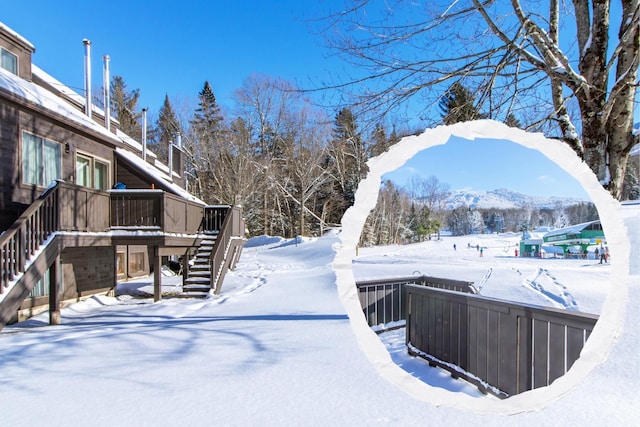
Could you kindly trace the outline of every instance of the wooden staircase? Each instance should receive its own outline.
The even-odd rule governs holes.
[[[208,237],[202,241],[190,263],[186,277],[183,283],[183,293],[179,296],[188,297],[198,297],[202,298],[206,297],[211,289],[211,276],[210,257],[214,247],[217,236],[216,234],[208,234]]]
[[[46,191],[33,203],[22,214],[0,237],[0,303],[0,329],[11,320],[22,302],[29,294],[37,282],[49,268],[53,268],[50,284],[50,302],[57,307],[49,312],[53,324],[59,314],[57,304],[57,290],[60,285],[58,278],[59,256],[62,249],[59,239],[56,239],[54,234],[59,228],[60,219],[58,214],[59,192],[58,186],[54,186]]]

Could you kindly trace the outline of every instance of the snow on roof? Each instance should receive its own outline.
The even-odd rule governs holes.
[[[0,29],[1,29],[10,34],[22,43],[34,51],[35,51],[35,46],[25,38],[9,27],[5,24],[1,22],[0,23]]]
[[[557,235],[570,234],[578,234],[588,226],[595,223],[600,223],[600,221],[592,221],[571,226],[551,231],[545,234],[544,237],[549,237]]]
[[[112,133],[105,128],[101,126],[69,103],[64,101],[61,97],[34,83],[25,80],[1,68],[0,69],[0,89],[3,89],[32,103],[62,116],[75,122],[79,125],[99,133],[107,139],[115,142],[120,140]],[[43,72],[37,76],[45,76]],[[57,82],[62,87],[62,83]]]
[[[61,95],[80,105],[84,105],[85,101],[84,97],[68,87],[63,83],[41,69],[34,64],[32,64],[32,73],[40,79],[48,84],[57,91],[54,95]],[[142,152],[142,144],[137,141],[117,128],[116,129],[115,137],[122,142],[138,152]],[[103,109],[93,104],[92,109],[95,113],[104,117],[105,113]],[[109,132],[98,123],[91,120],[92,123],[106,131]],[[147,150],[147,156],[154,157],[157,155]],[[117,123],[116,118],[110,118],[113,122]],[[81,114],[82,118],[87,118],[86,114]],[[110,132],[109,134],[113,139],[114,135]],[[168,171],[168,167],[164,168]]]
[[[34,74],[59,92],[54,93],[32,82],[27,81],[5,70],[0,68],[0,88],[12,94],[73,121],[82,127],[88,128],[98,133],[106,139],[116,143],[123,144],[136,151],[142,152],[142,145],[118,129],[115,134],[90,118],[63,98],[65,97],[83,105],[84,98],[39,68],[34,65],[33,70]],[[156,160],[157,156],[148,150],[146,155],[155,160],[153,166],[139,157],[133,152],[118,148],[116,151],[149,175],[155,178],[173,193],[189,200],[206,205],[203,201],[192,195],[173,182],[169,175],[169,167]]]
[[[61,95],[82,106],[85,106],[85,98],[40,68],[36,65],[32,63],[32,74],[48,84],[57,91],[56,95]],[[92,108],[93,112],[103,116],[105,115],[104,110],[92,103]],[[117,122],[113,117],[112,120]]]
[[[130,151],[120,148],[116,148],[116,154],[124,158],[135,166],[140,170],[144,172],[170,191],[188,200],[204,205],[206,205],[206,203],[188,192],[181,187],[174,183],[167,173],[150,164]]]

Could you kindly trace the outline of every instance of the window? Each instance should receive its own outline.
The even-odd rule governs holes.
[[[54,180],[62,178],[61,169],[61,145],[29,133],[23,132],[22,138],[23,172],[23,183],[46,187]]]
[[[76,159],[76,184],[101,190],[105,190],[109,188],[109,163],[84,154],[77,154]]]
[[[18,75],[18,60],[17,56],[1,47],[0,50],[0,66],[14,74]]]

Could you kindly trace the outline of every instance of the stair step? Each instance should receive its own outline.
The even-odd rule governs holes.
[[[186,279],[185,279],[184,283],[185,287],[187,285],[195,285],[204,284],[208,285],[212,281],[207,277],[204,276],[200,277],[190,277]]]
[[[207,277],[207,279],[210,275],[210,270],[208,269],[206,270],[201,270],[193,271],[193,270],[189,272],[188,278],[195,277]]]
[[[183,287],[183,293],[198,293],[196,292],[208,293],[210,289],[211,289],[209,285],[205,286],[193,286]]]
[[[199,292],[187,293],[183,292],[183,293],[176,294],[174,297],[181,298],[194,298],[203,299],[207,297],[208,296],[208,292]]]

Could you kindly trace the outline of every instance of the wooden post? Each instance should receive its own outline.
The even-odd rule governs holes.
[[[189,267],[190,249],[187,249],[182,257],[182,285],[184,286],[186,282],[185,281],[188,276]]]
[[[61,323],[60,306],[60,257],[58,254],[49,269],[49,317],[50,325],[57,325]]]
[[[161,258],[159,248],[156,244],[153,246],[149,246],[149,256],[152,261],[153,266],[154,286],[154,302],[158,302],[162,299],[161,278]]]

